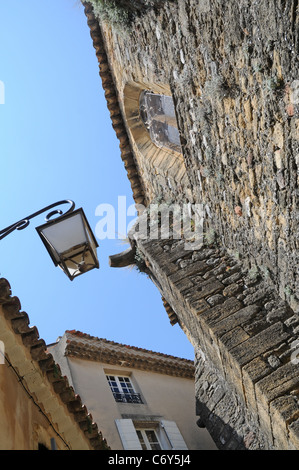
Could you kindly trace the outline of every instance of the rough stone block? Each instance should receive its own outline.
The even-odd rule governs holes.
[[[274,370],[267,363],[260,358],[256,358],[248,364],[244,366],[242,370],[244,390],[245,398],[248,405],[253,411],[253,412],[257,412],[257,408],[255,388],[255,383],[257,382],[272,372]]]
[[[236,361],[242,366],[249,362],[253,359],[266,352],[276,347],[284,341],[289,338],[289,334],[285,332],[282,323],[277,323],[268,328],[249,339],[240,345],[236,347],[231,350],[231,354],[235,357]]]
[[[174,274],[170,275],[169,277],[170,281],[174,283],[174,284],[184,278],[186,278],[192,275],[205,273],[209,268],[204,261],[197,261],[185,268],[183,268]]]
[[[209,305],[213,307],[217,305],[222,304],[225,300],[225,298],[220,294],[216,294],[209,297],[207,299],[207,303],[208,301]]]
[[[257,305],[252,305],[241,309],[234,313],[233,308],[231,315],[227,316],[224,320],[219,321],[215,326],[214,330],[215,334],[221,336],[226,333],[241,325],[246,323],[252,319],[260,309]]]
[[[284,365],[283,365],[274,371],[269,375],[257,382],[256,387],[256,391],[257,399],[266,406],[273,400],[284,395],[288,394],[290,391],[298,389],[299,385],[299,364],[295,365],[290,362]]]
[[[184,278],[177,282],[176,286],[181,292],[182,293],[186,293],[184,292],[191,290],[192,292],[192,287],[194,290],[194,285],[192,281],[187,278]]]
[[[210,327],[214,327],[217,323],[234,313],[242,308],[242,303],[233,297],[227,300],[223,303],[212,308],[202,314],[201,319],[207,323]]]
[[[237,272],[222,280],[222,283],[227,286],[233,284],[234,284],[239,280],[241,279],[242,275],[240,272]]]
[[[223,289],[223,284],[220,282],[214,279],[215,280],[211,280],[201,283],[200,283],[195,287],[193,292],[192,293],[192,300],[197,300],[211,296],[211,295],[222,291]]]
[[[187,302],[193,314],[197,316],[198,315],[199,315],[208,309],[211,308],[209,304],[204,299],[194,300],[193,301],[192,299]]]
[[[240,284],[235,283],[230,285],[229,285],[223,289],[223,295],[227,297],[236,296],[242,292],[243,290],[243,286]]]
[[[223,363],[220,349],[216,339],[210,331],[206,329],[207,330],[203,330],[204,335],[203,336],[203,345],[205,353],[210,361],[212,361],[212,362],[217,369],[224,375]]]
[[[230,331],[226,334],[221,337],[221,341],[225,347],[229,350],[233,348],[243,342],[249,338],[249,336],[241,327],[237,327]]]
[[[221,362],[221,369],[225,378],[230,389],[235,391],[244,402],[245,404],[242,373],[241,368],[234,358],[230,353],[225,345],[220,341],[219,344],[219,355]]]
[[[299,417],[298,404],[296,399],[292,396],[283,396],[285,397],[280,397],[274,400],[270,403],[270,413],[272,416],[272,428],[275,445],[275,447],[282,448],[288,448],[288,425],[295,421]]]
[[[298,450],[299,448],[299,419],[298,419],[292,423],[288,426],[290,440],[294,447],[294,449]]]

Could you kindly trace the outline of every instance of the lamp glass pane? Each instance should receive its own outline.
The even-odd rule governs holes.
[[[79,245],[83,244],[87,241],[83,221],[80,213],[79,213],[53,224],[45,227],[41,231],[44,236],[52,246],[56,250],[59,255]]]
[[[73,254],[71,258],[64,259],[63,263],[71,276],[74,277],[84,273],[96,267],[95,261],[89,249],[85,249],[83,253],[82,252],[74,256]]]

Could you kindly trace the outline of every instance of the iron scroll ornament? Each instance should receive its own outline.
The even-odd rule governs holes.
[[[22,230],[26,228],[30,224],[30,220],[43,213],[48,211],[57,206],[68,203],[72,206],[70,207],[64,214],[62,210],[58,209],[51,211],[45,219],[47,223],[53,216],[58,214],[60,215],[64,215],[73,211],[75,207],[75,203],[70,200],[62,200],[45,207],[42,209],[24,218],[0,231],[0,241],[15,230]]]

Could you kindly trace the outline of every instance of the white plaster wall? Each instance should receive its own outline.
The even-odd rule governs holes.
[[[194,381],[189,379],[180,378],[152,372],[117,366],[70,357],[68,357],[68,361],[74,389],[80,395],[82,400],[93,417],[111,449],[116,450],[122,449],[122,445],[116,428],[115,421],[124,417],[139,418],[143,416],[147,418],[152,417],[175,421],[189,449],[217,449],[206,430],[198,428],[196,424]],[[127,404],[115,402],[106,377],[106,373],[113,375],[129,375],[136,391],[141,394],[145,404]]]

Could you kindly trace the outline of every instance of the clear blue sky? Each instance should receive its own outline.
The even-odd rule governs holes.
[[[74,199],[77,208],[83,207],[93,231],[99,219],[95,214],[97,205],[104,203],[117,207],[118,196],[126,196],[128,205],[133,203],[130,186],[120,157],[119,144],[112,127],[99,75],[97,62],[83,8],[78,0],[15,0],[11,2],[0,0],[0,80],[5,86],[5,104],[0,104],[0,140],[1,158],[0,179],[1,197],[0,201],[1,229],[47,205],[63,199]],[[23,310],[28,313],[31,324],[37,326],[40,336],[48,343],[53,342],[68,329],[75,329],[110,340],[190,359],[194,357],[193,348],[178,325],[171,326],[157,289],[147,277],[134,270],[109,268],[108,256],[127,248],[120,239],[99,241],[98,255],[101,267],[75,279],[72,283],[59,268],[55,268],[36,232],[35,227],[44,223],[44,215],[32,220],[29,227],[22,231],[15,232],[0,242],[0,275],[10,282],[13,294],[20,298]]]

